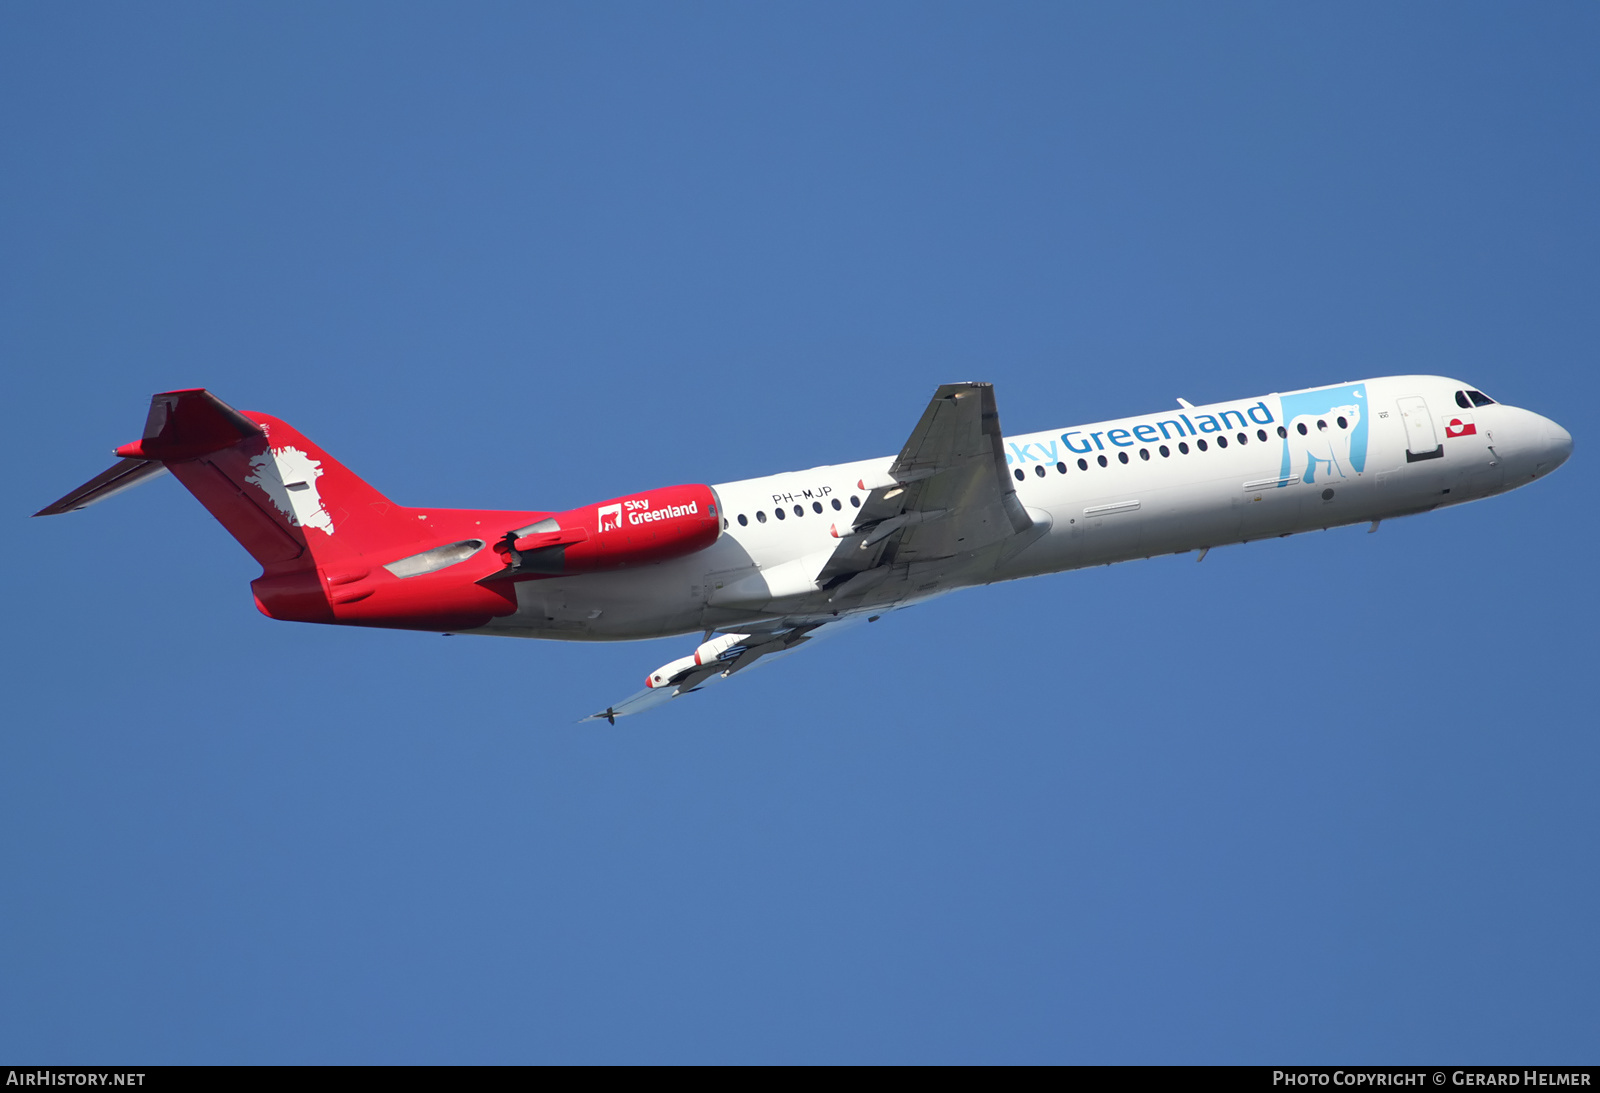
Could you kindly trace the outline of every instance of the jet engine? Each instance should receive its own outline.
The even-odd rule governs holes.
[[[735,633],[721,635],[698,646],[693,654],[670,662],[647,676],[647,688],[652,689],[670,685],[682,679],[693,669],[715,665],[724,653],[749,639],[751,635]]]
[[[680,485],[651,490],[555,514],[527,526],[508,531],[495,546],[510,574],[554,575],[589,572],[663,562],[703,549],[715,542],[722,532],[722,519],[715,492],[707,485]]]

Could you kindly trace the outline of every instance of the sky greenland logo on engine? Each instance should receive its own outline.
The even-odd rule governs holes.
[[[633,526],[688,515],[698,515],[698,501],[683,505],[669,505],[659,508],[637,508],[627,513],[628,523]],[[630,507],[642,504],[638,502],[630,502]]]
[[[1279,396],[1285,431],[1280,474],[1280,488],[1296,478],[1307,484],[1335,478],[1341,479],[1363,472],[1367,453],[1368,427],[1366,384],[1351,384]]]
[[[266,451],[250,460],[253,474],[245,476],[244,480],[262,490],[277,509],[295,526],[316,528],[331,536],[335,530],[331,517],[321,499],[315,482],[324,473],[319,462],[293,446]]]
[[[620,530],[622,524],[621,503],[597,507],[598,532],[602,533],[608,530]]]

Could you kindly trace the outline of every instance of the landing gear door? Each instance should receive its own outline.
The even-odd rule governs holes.
[[[1419,396],[1408,396],[1397,399],[1397,404],[1406,429],[1407,447],[1406,459],[1407,463],[1442,457],[1443,451],[1425,400]]]

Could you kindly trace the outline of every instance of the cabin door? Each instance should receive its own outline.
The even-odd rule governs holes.
[[[1404,424],[1407,443],[1407,463],[1443,457],[1443,450],[1425,399],[1419,396],[1408,396],[1397,399],[1397,404]]]

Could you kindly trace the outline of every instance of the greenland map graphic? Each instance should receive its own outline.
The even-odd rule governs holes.
[[[287,447],[268,450],[250,460],[253,473],[243,479],[262,490],[276,507],[295,526],[316,528],[331,536],[335,529],[330,515],[320,497],[316,482],[323,474],[320,461],[311,458],[297,448]]]
[[[1353,384],[1280,396],[1281,417],[1287,431],[1283,444],[1279,488],[1286,486],[1296,477],[1306,484],[1338,478],[1342,479],[1364,470],[1367,452],[1368,430],[1367,396],[1364,384]],[[1338,428],[1337,419],[1343,416],[1349,428]],[[1300,426],[1305,426],[1305,435],[1300,434]]]

